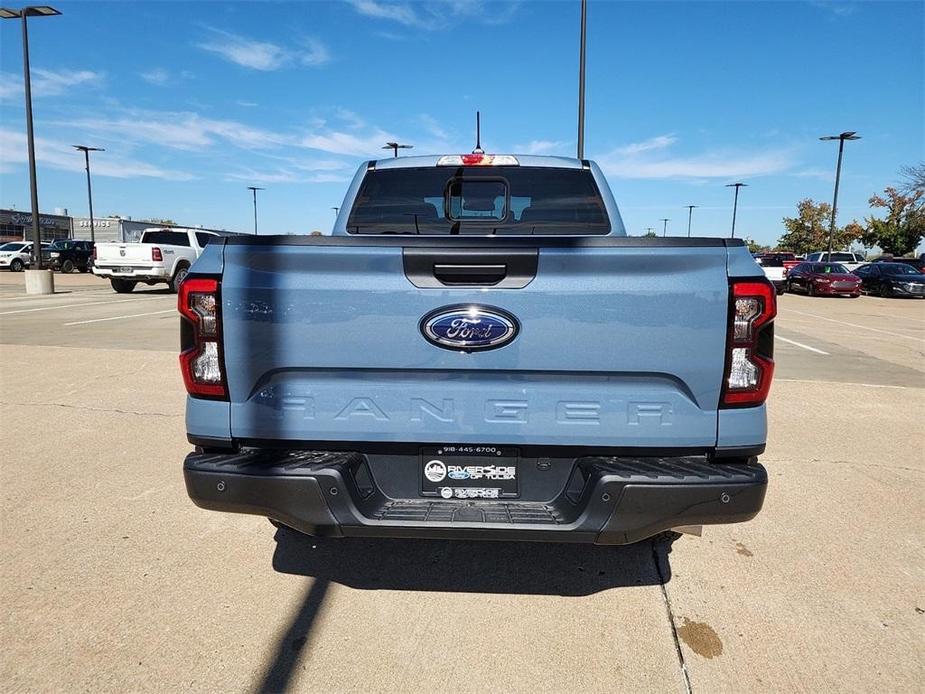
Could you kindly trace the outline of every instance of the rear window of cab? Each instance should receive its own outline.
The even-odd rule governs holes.
[[[354,234],[497,235],[585,235],[610,233],[610,224],[602,197],[590,171],[583,169],[561,169],[545,167],[495,166],[462,167],[450,166],[372,170],[366,174],[347,220],[347,231]]]

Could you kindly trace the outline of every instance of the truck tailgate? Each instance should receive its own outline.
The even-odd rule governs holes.
[[[603,240],[590,244],[546,244],[536,239],[529,249],[537,254],[536,273],[522,288],[417,286],[408,278],[405,246],[422,247],[436,259],[455,239],[378,239],[350,238],[225,244],[222,283],[223,349],[231,403],[231,433],[237,439],[285,442],[368,442],[594,446],[599,447],[715,447],[718,405],[723,378],[729,292],[726,267],[727,253],[723,241],[649,245]],[[496,350],[471,352],[443,349],[424,339],[421,320],[436,309],[460,304],[495,307],[515,316],[521,327],[515,339]],[[508,239],[481,239],[495,257],[503,257]]]
[[[129,266],[141,264],[151,265],[152,261],[151,245],[135,243],[103,243],[96,245],[96,264],[100,264]]]

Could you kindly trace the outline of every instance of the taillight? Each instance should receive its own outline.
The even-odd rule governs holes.
[[[760,405],[767,399],[774,371],[773,352],[773,320],[776,315],[776,301],[775,290],[769,282],[749,280],[733,282],[731,289],[730,323],[727,350],[725,376],[721,402],[724,407],[740,407]]]
[[[190,395],[227,400],[228,395],[221,342],[220,286],[218,280],[205,278],[188,278],[181,283],[178,295],[178,309],[185,320],[181,323],[181,344],[180,365],[186,389]]]
[[[95,246],[92,250],[91,257],[92,260],[95,261],[97,260],[97,250]]]
[[[162,261],[163,257],[161,249],[158,247],[152,247],[151,252],[151,257],[152,261]]]

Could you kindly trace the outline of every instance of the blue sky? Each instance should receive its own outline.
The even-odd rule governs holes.
[[[41,207],[87,214],[82,162],[71,143],[107,148],[93,158],[95,212],[172,218],[184,223],[246,231],[253,227],[249,185],[264,186],[260,201],[261,233],[328,231],[349,179],[361,160],[383,156],[380,144],[393,139],[414,144],[414,153],[465,152],[473,148],[474,110],[481,109],[486,151],[574,155],[575,143],[578,2],[405,2],[359,1],[301,3],[57,2],[63,16],[32,20],[30,34]],[[738,180],[748,183],[740,198],[738,231],[770,244],[781,234],[781,220],[802,196],[830,201],[837,147],[817,136],[855,129],[864,139],[848,144],[842,179],[840,222],[867,215],[867,197],[897,180],[900,166],[925,160],[925,71],[923,2],[609,2],[590,0],[586,154],[600,163],[610,180],[630,233],[639,234],[670,217],[669,233],[686,234],[687,204],[694,204],[694,235],[727,235],[733,194],[724,184]],[[20,26],[9,19],[0,23],[0,207],[29,208],[22,98]]]

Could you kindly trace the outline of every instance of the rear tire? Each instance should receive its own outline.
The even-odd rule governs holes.
[[[879,294],[880,297],[885,298],[890,298],[892,295],[892,288],[886,285],[881,284]]]
[[[808,295],[812,297],[816,297],[816,292],[815,285],[811,283],[808,286]]]
[[[10,264],[10,272],[22,272],[24,267],[24,263],[21,259],[15,258]]]
[[[137,283],[136,281],[117,279],[114,278],[110,280],[113,290],[118,293],[131,293],[134,289]]]
[[[189,265],[184,264],[177,267],[173,279],[169,282],[170,290],[174,293],[178,293],[179,288],[189,271]]]

